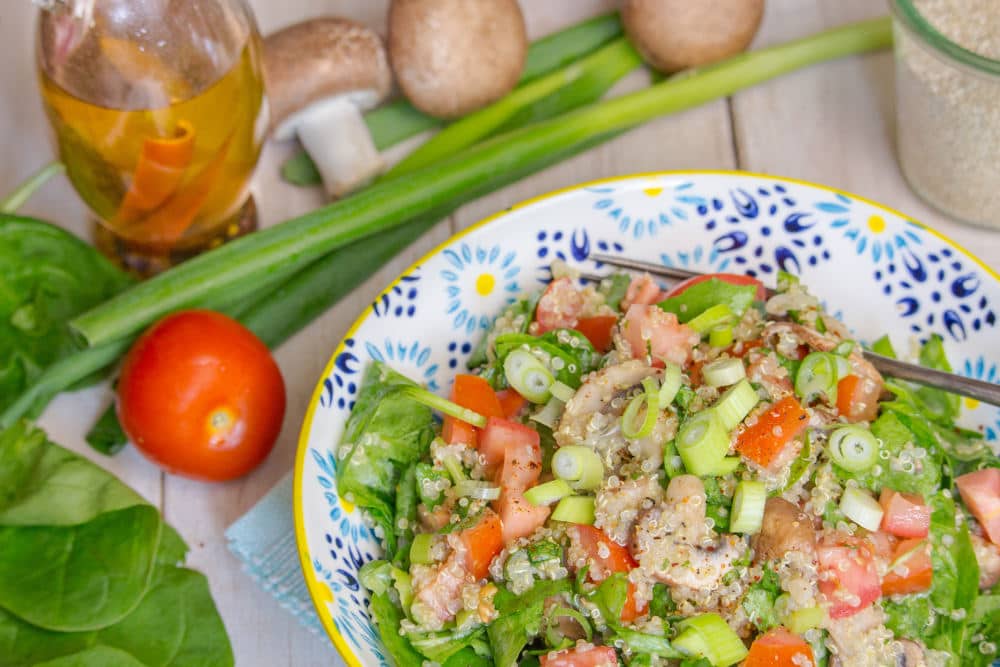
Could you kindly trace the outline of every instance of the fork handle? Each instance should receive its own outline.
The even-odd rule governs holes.
[[[1000,407],[1000,385],[951,373],[928,368],[877,354],[866,350],[862,355],[882,374],[958,394]]]

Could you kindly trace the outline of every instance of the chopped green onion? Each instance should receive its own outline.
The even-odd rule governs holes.
[[[715,667],[728,667],[735,664],[747,656],[747,648],[739,637],[718,614],[710,613],[685,619],[676,625],[681,632],[674,641],[674,646],[686,652],[706,658]]]
[[[551,516],[552,520],[580,524],[593,525],[595,518],[595,499],[591,496],[568,496],[560,500]]]
[[[722,617],[715,613],[707,613],[681,621],[677,626],[682,632],[674,641],[674,646],[684,650],[686,645],[696,649],[695,654],[706,658],[715,667],[728,667],[741,661],[747,656],[748,651],[740,638],[729,626]],[[689,633],[695,633],[699,639],[685,639],[683,645],[679,644],[683,636],[690,637]]]
[[[827,614],[825,608],[818,606],[813,606],[796,610],[790,613],[785,620],[785,624],[792,632],[800,635],[811,629],[817,628],[822,626],[826,620]]]
[[[484,428],[487,421],[486,417],[420,387],[412,386],[402,386],[398,390],[414,400],[433,409],[437,410],[444,414],[468,423],[479,428]]]
[[[624,436],[629,439],[645,438],[651,434],[655,426],[659,411],[659,390],[653,377],[648,377],[642,380],[643,393],[633,398],[628,405],[621,418],[621,429]],[[644,415],[640,424],[638,419],[639,412],[645,405]]]
[[[725,476],[734,472],[739,466],[742,460],[739,456],[727,456],[720,460],[716,466],[714,466],[708,474],[715,476]]]
[[[528,400],[537,404],[547,403],[551,395],[550,388],[555,381],[552,375],[543,363],[528,351],[519,349],[510,352],[504,360],[504,371],[507,381],[513,389]]]
[[[413,538],[410,549],[410,559],[411,563],[424,565],[433,564],[435,560],[432,555],[432,550],[435,540],[435,535],[432,533],[417,533]]]
[[[724,303],[720,303],[710,307],[686,323],[689,327],[699,334],[704,334],[716,327],[729,323],[735,318],[730,306]]]
[[[542,409],[531,415],[529,418],[551,429],[555,429],[562,415],[565,406],[564,402],[553,395]]]
[[[377,595],[385,594],[390,584],[392,565],[388,562],[384,560],[375,560],[367,562],[361,567],[358,573],[358,578],[361,584],[368,590]]]
[[[0,201],[0,213],[7,214],[13,214],[47,181],[55,175],[63,173],[66,169],[65,165],[60,162],[54,162],[47,165],[32,175],[28,180],[17,186],[15,190]]]
[[[846,357],[850,355],[854,349],[856,344],[851,340],[845,340],[837,345],[832,351],[836,356]]]
[[[764,483],[756,480],[743,480],[737,484],[734,495],[731,512],[730,531],[734,533],[741,533],[751,535],[760,531],[767,497],[767,491]]]
[[[665,408],[671,404],[680,389],[682,382],[682,372],[680,366],[673,363],[667,362],[663,372],[658,396],[658,400],[660,408]]]
[[[876,531],[880,527],[884,512],[877,500],[866,492],[856,487],[847,487],[841,497],[840,508],[846,517],[867,530]]]
[[[416,487],[420,501],[425,504],[428,510],[432,510],[443,501],[443,493],[445,488],[452,486],[448,474],[435,468],[431,465],[423,462],[418,462],[415,466]]]
[[[726,358],[717,360],[705,365],[702,369],[702,376],[706,384],[713,387],[720,387],[732,385],[746,378],[746,371],[742,360],[737,358]]]
[[[850,472],[862,472],[872,467],[877,461],[880,449],[878,439],[867,429],[857,425],[847,425],[837,428],[828,438],[827,449],[831,458],[835,464]]]
[[[599,455],[592,449],[585,446],[571,445],[558,448],[553,455],[551,463],[552,472],[556,477],[569,483],[575,490],[595,490],[601,486],[604,476],[604,466]]]
[[[411,578],[408,572],[396,567],[392,567],[391,574],[395,588],[399,596],[401,606],[405,609],[409,608],[413,600],[413,591]]]
[[[688,472],[698,476],[710,474],[728,453],[730,446],[729,434],[723,427],[713,409],[706,409],[692,415],[682,425],[678,432],[675,442],[679,454]]]
[[[735,338],[732,326],[721,325],[712,328],[709,332],[709,344],[713,347],[722,348],[730,346]]]
[[[479,500],[485,500],[489,501],[496,500],[500,497],[500,488],[486,481],[464,479],[457,482],[455,486],[456,494],[460,497],[467,497]]]
[[[566,648],[574,642],[560,631],[560,618],[566,618],[576,622],[581,628],[585,634],[587,642],[592,639],[592,628],[586,617],[578,611],[570,607],[559,605],[553,607],[546,616],[546,623],[545,638],[547,646],[551,649],[557,649]]]
[[[761,399],[748,380],[742,379],[723,393],[713,407],[724,430],[730,431],[742,422]]]
[[[565,480],[559,479],[553,480],[540,484],[524,492],[525,499],[534,506],[550,505],[560,500],[565,497],[572,495],[573,490]]]
[[[564,403],[572,399],[575,394],[575,390],[569,386],[559,381],[554,381],[550,388],[552,395]]]
[[[824,395],[831,405],[836,404],[837,396],[837,384],[840,375],[838,368],[837,356],[826,352],[814,352],[807,355],[802,361],[796,374],[794,386],[795,393],[807,403],[820,395]]]
[[[461,463],[456,456],[448,454],[442,459],[442,465],[448,472],[453,481],[456,485],[468,479],[466,475],[465,470]]]

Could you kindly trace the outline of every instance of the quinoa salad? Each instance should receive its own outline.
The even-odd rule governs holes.
[[[590,667],[609,665],[680,666],[990,665],[1000,640],[1000,461],[979,433],[955,425],[961,403],[955,395],[882,377],[863,356],[861,346],[794,276],[781,274],[773,291],[747,275],[715,274],[694,278],[665,291],[651,277],[619,274],[585,286],[566,265],[556,264],[545,290],[512,303],[497,318],[444,399],[377,361],[370,364],[336,453],[339,494],[362,508],[385,549],[383,559],[366,563],[359,574],[387,653],[396,665]],[[925,366],[950,370],[941,339],[933,336],[912,351]],[[871,345],[881,355],[896,356],[884,337]]]

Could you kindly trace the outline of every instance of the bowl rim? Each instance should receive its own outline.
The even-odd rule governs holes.
[[[784,182],[805,186],[860,201],[912,223],[948,244],[971,260],[999,283],[1000,274],[960,244],[934,228],[888,206],[852,192],[806,180],[765,173],[739,170],[718,170],[698,169],[639,172],[584,181],[543,193],[521,201],[488,216],[455,233],[425,253],[396,276],[378,295],[389,293],[407,275],[456,241],[511,213],[567,193],[585,188],[634,180],[662,177],[676,177],[727,176]],[[293,513],[297,553],[307,589],[322,626],[348,667],[364,667],[334,624],[331,615],[319,612],[320,602],[330,599],[330,593],[323,590],[323,585],[315,576],[311,576],[311,562],[307,548],[302,493],[303,475],[314,414],[323,390],[323,380],[332,372],[336,358],[343,351],[346,339],[351,338],[373,313],[373,305],[369,304],[352,323],[332,352],[314,388],[300,428],[293,472]]]

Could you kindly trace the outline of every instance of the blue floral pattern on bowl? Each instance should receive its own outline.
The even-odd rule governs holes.
[[[936,332],[944,337],[949,355],[958,372],[995,381],[1000,375],[995,312],[1000,299],[1000,277],[958,247],[921,225],[875,203],[818,186],[766,176],[715,172],[642,175],[584,185],[511,209],[451,240],[393,283],[355,325],[331,358],[304,424],[296,470],[301,494],[296,498],[299,547],[321,619],[349,665],[385,665],[388,661],[370,617],[367,597],[356,580],[359,566],[379,554],[379,544],[357,510],[336,492],[334,452],[367,362],[377,358],[444,395],[492,318],[522,291],[539,289],[554,258],[589,271],[607,270],[589,259],[593,252],[620,254],[698,271],[726,271],[752,274],[772,282],[778,269],[798,274],[862,340],[871,341],[888,332],[899,351]],[[994,442],[1000,435],[1000,409],[965,401],[964,423]]]

